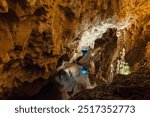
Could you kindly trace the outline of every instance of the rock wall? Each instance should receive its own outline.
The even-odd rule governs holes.
[[[110,72],[110,65],[116,60],[119,55],[118,54],[122,49],[122,48],[126,48],[126,54],[125,58],[128,63],[131,67],[134,72],[141,70],[149,70],[150,68],[150,21],[150,1],[146,0],[18,0],[14,1],[10,0],[0,0],[0,99],[6,99],[11,96],[32,96],[36,94],[45,84],[49,78],[50,78],[55,74],[59,59],[61,56],[66,55],[71,58],[73,50],[77,48],[80,42],[79,40],[84,36],[84,32],[91,29],[93,25],[98,26],[103,22],[105,25],[105,22],[113,24],[115,29],[119,23],[121,28],[117,28],[119,35],[115,34],[116,42],[116,46],[112,46],[114,53],[111,54],[111,51],[109,47],[107,48],[104,47],[105,51],[103,51],[103,58],[109,58],[105,61],[100,61],[102,65],[107,61],[109,61],[106,70],[104,66],[101,70],[102,74],[106,77],[110,74],[105,74],[106,72]],[[112,35],[109,35],[111,41],[111,38]],[[117,53],[117,57],[116,58],[115,53]],[[104,34],[103,36],[105,40]]]

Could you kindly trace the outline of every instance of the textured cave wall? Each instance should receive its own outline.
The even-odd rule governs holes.
[[[119,23],[123,22],[128,23],[126,27],[120,30],[120,36],[116,38],[116,34],[114,35],[115,41],[110,41],[110,43],[106,43],[104,47],[104,51],[102,53],[102,58],[109,58],[105,60],[99,60],[104,68],[99,68],[101,66],[97,66],[100,71],[101,72],[99,77],[108,77],[110,70],[110,64],[114,62],[117,58],[120,51],[124,46],[126,49],[126,60],[132,68],[133,71],[136,72],[140,70],[150,70],[150,31],[150,1],[146,0],[15,0],[0,0],[0,98],[6,98],[13,95],[22,96],[31,96],[37,93],[46,82],[46,81],[55,74],[57,63],[59,59],[62,55],[68,54],[69,58],[73,55],[72,51],[78,45],[78,41],[81,37],[85,30],[87,30],[93,25],[97,25],[97,23],[105,22],[108,19],[113,22]],[[108,34],[110,38],[107,39],[107,36],[103,35],[104,39],[112,40],[111,35]],[[110,47],[111,44],[115,44],[115,46]],[[104,65],[107,61],[107,66]]]

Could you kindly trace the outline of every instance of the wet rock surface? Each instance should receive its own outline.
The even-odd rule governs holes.
[[[98,87],[93,89],[85,90],[70,99],[150,99],[149,92],[150,84],[149,80],[150,76],[150,12],[150,1],[146,0],[56,0],[18,0],[14,1],[10,0],[0,0],[0,99],[61,99],[61,96],[55,90],[52,83],[50,86],[49,80],[55,75],[57,67],[62,64],[63,59],[67,61],[73,56],[73,52],[78,46],[86,31],[91,30],[93,26],[100,26],[102,33],[103,34],[95,39],[95,48],[100,47],[101,49],[96,57],[94,61],[96,65],[96,73],[94,77],[98,83]],[[125,55],[124,59],[131,68],[132,74],[124,76],[116,74],[117,70],[117,60],[121,59],[120,53],[125,47]],[[102,30],[108,27],[106,31]]]

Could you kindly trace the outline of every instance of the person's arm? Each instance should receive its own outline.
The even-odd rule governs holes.
[[[89,74],[94,75],[95,73],[95,65],[93,61],[91,61],[90,64]]]
[[[75,61],[84,54],[80,53],[74,53],[73,57],[70,59],[70,63],[71,62]]]

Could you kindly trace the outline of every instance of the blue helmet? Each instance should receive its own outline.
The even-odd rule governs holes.
[[[84,66],[84,68],[82,68],[81,73],[83,74],[87,74],[88,72],[88,68],[87,70]]]
[[[89,51],[87,48],[82,48],[81,51],[83,54],[84,55],[88,55]]]

